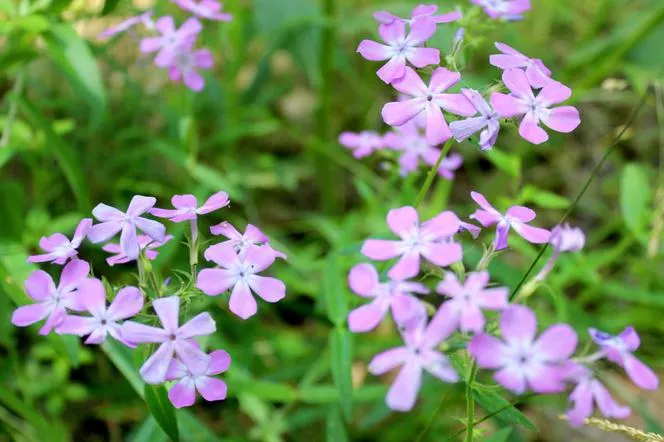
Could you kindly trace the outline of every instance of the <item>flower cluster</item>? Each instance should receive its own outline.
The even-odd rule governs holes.
[[[182,23],[180,27],[176,26],[174,16],[165,16],[154,19],[152,11],[147,11],[137,16],[128,19],[106,30],[100,34],[100,38],[107,38],[129,30],[141,24],[150,35],[140,39],[140,51],[145,54],[150,53],[156,53],[154,63],[157,67],[167,69],[170,79],[175,82],[183,82],[191,91],[199,92],[204,88],[205,82],[199,70],[211,69],[214,65],[212,54],[208,49],[196,49],[196,41],[203,28],[201,20],[228,22],[232,20],[232,16],[222,11],[222,4],[215,0],[173,0],[182,10],[192,15]]]
[[[256,275],[271,265],[277,257],[285,260],[285,255],[271,248],[267,237],[256,226],[248,225],[244,234],[240,234],[231,224],[225,221],[211,228],[211,233],[228,238],[209,247],[203,255],[221,268],[203,269],[180,287],[171,291],[167,281],[160,285],[149,264],[159,254],[155,249],[171,239],[164,225],[148,216],[164,217],[172,222],[189,222],[191,226],[189,243],[192,272],[196,269],[199,242],[198,218],[227,206],[230,202],[226,192],[217,192],[199,206],[194,195],[177,195],[172,198],[173,209],[155,208],[156,198],[137,195],[133,197],[126,211],[101,203],[91,211],[98,224],[87,218],[79,223],[72,240],[59,233],[41,239],[39,244],[45,253],[29,257],[29,262],[50,262],[63,267],[58,284],[43,270],[35,270],[25,282],[26,292],[34,303],[20,307],[13,313],[12,324],[23,327],[45,320],[39,334],[46,335],[52,332],[86,337],[85,344],[101,344],[109,337],[131,348],[143,343],[158,344],[157,350],[141,365],[140,375],[147,384],[156,384],[177,381],[168,394],[173,405],[177,408],[194,405],[197,390],[208,402],[226,398],[227,385],[215,376],[227,370],[230,364],[230,356],[223,349],[206,353],[194,338],[215,333],[217,325],[209,312],[203,312],[180,324],[182,297],[197,296],[193,284],[208,295],[218,295],[231,288],[230,310],[244,320],[257,312],[257,306],[251,292],[272,303],[284,298],[286,289],[284,283],[274,278]],[[114,254],[106,260],[110,266],[135,262],[138,269],[139,287],[129,286],[116,289],[92,274],[90,264],[78,257],[79,248],[86,238],[92,243],[105,243],[103,250]],[[158,319],[160,327],[146,323],[146,318]],[[120,233],[119,243],[107,242]],[[156,317],[145,311],[149,304]]]

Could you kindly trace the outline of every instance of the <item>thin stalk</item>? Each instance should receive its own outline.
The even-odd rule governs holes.
[[[18,75],[11,94],[12,99],[6,120],[4,125],[2,137],[0,139],[0,148],[3,148],[8,145],[10,138],[14,121],[16,117],[18,105],[18,101],[16,100],[22,93],[25,74],[25,70],[21,70]]]
[[[475,418],[474,415],[475,407],[475,403],[472,392],[472,385],[475,379],[477,371],[477,365],[475,360],[473,360],[468,379],[466,383],[466,414],[467,412],[466,420],[466,433],[465,442],[473,442],[474,422]]]
[[[439,157],[434,166],[430,170],[424,183],[415,201],[414,207],[417,208],[421,204],[425,197],[433,182],[441,164],[442,160],[446,157],[450,150],[455,139],[451,138],[444,144]]]

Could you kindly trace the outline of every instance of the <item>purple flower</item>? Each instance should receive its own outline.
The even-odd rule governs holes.
[[[503,43],[496,42],[495,47],[503,53],[501,54],[495,54],[490,56],[490,64],[504,70],[517,69],[523,69],[531,87],[539,89],[554,81],[550,78],[551,72],[543,63],[541,59],[532,59],[517,51],[511,47]]]
[[[437,65],[440,61],[440,54],[438,49],[421,47],[423,43],[431,37],[436,31],[436,24],[428,19],[418,19],[411,24],[410,32],[406,36],[406,24],[401,21],[396,21],[392,24],[379,26],[379,33],[386,45],[369,40],[363,40],[358,47],[357,51],[366,59],[372,61],[390,60],[376,72],[379,78],[388,84],[402,78],[406,71],[406,61],[419,68],[429,65]]]
[[[439,24],[452,22],[462,18],[462,13],[457,11],[439,15],[434,15],[438,9],[438,5],[428,5],[420,4],[413,9],[410,19],[401,18],[385,11],[379,11],[374,14],[375,20],[381,24],[386,25],[390,25],[396,22],[412,23],[418,19],[425,18],[433,21],[434,23]]]
[[[120,243],[122,252],[130,261],[138,258],[140,251],[140,247],[137,236],[137,227],[155,241],[164,243],[165,239],[165,227],[160,223],[140,216],[150,210],[156,202],[156,198],[136,195],[131,200],[126,213],[102,203],[97,205],[92,212],[95,218],[102,223],[91,227],[88,234],[88,239],[94,243],[105,242],[121,231]]]
[[[375,356],[370,363],[369,370],[373,375],[381,375],[400,365],[401,369],[395,379],[387,394],[386,403],[392,410],[407,411],[413,409],[422,381],[423,370],[445,382],[457,382],[459,378],[447,357],[436,349],[442,342],[454,333],[455,325],[444,319],[438,313],[425,328],[426,322],[425,317],[413,327],[401,331],[405,342],[405,346],[394,348],[386,351]]]
[[[542,244],[548,242],[550,237],[550,232],[545,229],[529,226],[528,223],[535,219],[536,215],[534,211],[524,206],[513,206],[508,209],[504,215],[497,211],[486,199],[483,195],[477,192],[471,192],[471,198],[481,207],[469,217],[478,221],[482,226],[487,227],[497,224],[496,233],[496,237],[494,242],[495,250],[501,250],[507,248],[507,241],[509,230],[512,229],[529,242],[536,244]]]
[[[425,120],[425,132],[428,143],[432,145],[442,144],[452,136],[441,109],[462,116],[470,116],[476,113],[475,107],[461,94],[450,94],[444,92],[457,83],[461,77],[458,72],[452,72],[442,67],[435,70],[428,86],[424,84],[419,75],[412,69],[407,67],[404,76],[392,84],[398,91],[410,97],[406,100],[388,103],[382,108],[382,115],[384,122],[392,126],[401,126],[423,113]]]
[[[481,6],[486,14],[493,19],[503,19],[511,21],[515,20],[519,20],[523,18],[522,14],[531,9],[530,0],[471,0],[472,3]]]
[[[455,121],[450,124],[451,133],[458,142],[462,142],[475,133],[481,130],[479,144],[482,150],[489,150],[493,148],[496,142],[500,128],[499,116],[480,94],[476,90],[462,88],[461,92],[473,105],[480,115],[463,120]]]
[[[166,235],[163,242],[154,241],[151,237],[145,235],[138,235],[137,240],[141,251],[143,251],[147,259],[152,260],[156,259],[159,253],[155,250],[174,238],[172,235]],[[122,264],[130,262],[134,260],[129,258],[122,251],[120,244],[116,243],[109,243],[102,247],[103,250],[114,255],[107,258],[106,261],[109,266],[113,266],[118,264]]]
[[[565,324],[553,325],[543,332],[538,339],[535,339],[537,331],[537,321],[534,313],[525,306],[512,306],[502,312],[500,319],[500,330],[504,341],[487,334],[481,334],[474,337],[467,348],[480,368],[499,370],[493,375],[495,380],[509,390],[517,394],[522,394],[530,388],[537,393],[549,393],[560,392],[565,389],[564,379],[565,371],[562,365],[576,349],[577,335],[571,327]]]
[[[215,263],[222,268],[204,269],[198,274],[196,287],[209,296],[216,296],[232,288],[229,307],[232,312],[242,319],[246,319],[254,315],[257,311],[257,304],[252,291],[264,300],[271,303],[277,302],[285,297],[286,288],[283,282],[275,278],[262,276],[257,274],[268,268],[275,260],[275,252],[268,246],[250,246],[244,255],[239,255],[233,245],[228,242],[210,246],[204,253],[206,259]]]
[[[137,25],[142,24],[148,28],[153,28],[154,25],[152,19],[152,11],[147,11],[137,16],[131,17],[118,24],[107,29],[99,34],[98,38],[108,38],[117,34],[124,32]]]
[[[170,67],[175,63],[176,57],[180,52],[183,47],[187,48],[191,48],[198,35],[202,29],[201,23],[195,18],[190,18],[177,30],[172,16],[166,16],[158,19],[155,24],[155,28],[161,35],[157,37],[148,37],[141,40],[140,45],[140,49],[142,53],[147,53],[158,52],[154,63],[159,67]]]
[[[494,92],[491,97],[491,104],[501,117],[508,118],[524,115],[519,127],[519,132],[522,137],[534,144],[540,144],[550,139],[547,133],[538,123],[542,122],[548,127],[558,132],[569,133],[576,129],[580,123],[580,116],[578,110],[572,106],[550,107],[568,99],[572,93],[571,89],[556,81],[552,81],[542,88],[536,98],[534,95],[525,72],[519,69],[512,69],[504,72],[502,78],[506,86],[511,91],[511,95]]]
[[[389,270],[388,275],[391,279],[399,281],[414,277],[419,273],[421,256],[435,265],[443,267],[462,260],[462,249],[460,244],[453,242],[452,238],[459,230],[459,219],[452,211],[445,211],[428,221],[420,224],[417,210],[409,206],[400,208],[393,209],[388,212],[387,223],[389,227],[401,240],[395,240],[368,239],[364,242],[361,253],[373,260],[384,261],[400,256],[399,261]]]
[[[89,335],[85,342],[87,344],[101,344],[109,334],[117,340],[130,347],[136,347],[133,343],[126,340],[120,335],[121,326],[118,322],[132,317],[139,313],[143,307],[143,296],[137,287],[126,287],[118,291],[110,306],[106,307],[106,295],[104,286],[99,279],[89,278],[78,287],[78,296],[81,307],[93,316],[87,317],[68,314],[56,328],[57,334],[72,334],[80,336]]]
[[[654,390],[658,388],[659,380],[656,374],[648,367],[631,354],[640,347],[640,340],[639,336],[633,327],[626,327],[617,337],[592,328],[588,330],[594,342],[597,343],[605,354],[608,360],[624,368],[627,374],[634,384],[643,389],[650,390]]]
[[[269,238],[258,228],[251,224],[247,224],[244,234],[240,234],[238,230],[228,222],[225,221],[210,228],[212,235],[222,235],[230,240],[217,244],[229,244],[234,247],[239,256],[243,256],[249,247],[254,246],[259,246],[263,247],[268,246],[265,250],[265,252],[270,250],[275,253],[276,258],[286,259],[286,255],[279,251],[274,250],[269,244]]]
[[[568,368],[569,372],[567,378],[574,381],[577,385],[569,396],[569,401],[572,407],[566,411],[567,416],[570,422],[574,426],[580,426],[585,423],[585,419],[591,417],[593,413],[593,403],[596,403],[600,411],[605,417],[610,418],[623,419],[630,415],[631,411],[629,407],[620,405],[614,401],[609,392],[603,384],[592,376],[592,371],[581,365],[574,363],[570,363]]]
[[[579,227],[571,227],[568,222],[563,225],[559,225],[553,228],[551,232],[550,243],[556,252],[577,252],[583,249],[585,242],[585,234]]]
[[[184,45],[177,50],[172,63],[169,67],[169,78],[175,82],[183,81],[188,88],[195,92],[199,92],[204,89],[205,83],[204,79],[197,69],[211,69],[213,66],[213,58],[211,53],[208,49],[192,50]]]
[[[466,231],[468,231],[474,239],[477,239],[481,231],[481,228],[473,224],[461,221],[460,223],[460,227],[459,232]]]
[[[73,237],[71,241],[64,235],[60,233],[56,233],[50,236],[41,238],[39,244],[41,249],[47,253],[44,254],[29,256],[28,261],[32,263],[49,262],[60,265],[64,265],[68,260],[76,257],[78,253],[77,250],[86,236],[92,224],[92,218],[84,218],[77,226]]]
[[[177,223],[190,220],[196,220],[199,215],[207,214],[229,205],[230,201],[226,192],[217,192],[209,198],[199,207],[195,195],[176,195],[172,197],[171,202],[175,209],[169,209],[151,208],[150,213],[155,216],[168,219],[173,222]]]
[[[91,266],[86,262],[78,259],[74,259],[64,266],[57,289],[49,274],[41,270],[34,271],[25,282],[26,293],[37,303],[23,306],[16,309],[12,316],[12,324],[21,327],[25,327],[45,319],[47,320],[39,332],[42,336],[49,334],[53,328],[60,324],[66,314],[66,309],[78,311],[82,310],[77,289],[87,279]]]
[[[172,387],[169,391],[168,396],[173,405],[177,408],[192,406],[195,402],[197,390],[206,401],[218,401],[226,398],[227,391],[227,387],[224,381],[211,377],[226,371],[230,365],[231,359],[228,353],[223,350],[216,350],[209,354],[209,363],[201,369],[193,370],[188,367],[176,358],[172,360],[166,376],[166,380],[178,380],[177,384]]]
[[[382,136],[376,132],[368,131],[364,131],[360,133],[344,132],[339,136],[339,143],[345,147],[352,150],[354,158],[362,158],[370,155],[373,151],[378,150],[384,147],[385,143]]]
[[[400,318],[406,327],[413,320],[418,320],[426,316],[426,311],[423,305],[412,293],[425,294],[429,293],[428,288],[422,284],[408,281],[391,281],[383,283],[379,283],[379,276],[375,268],[370,264],[359,264],[351,269],[348,280],[351,290],[358,295],[367,298],[374,298],[371,302],[355,309],[348,314],[348,324],[351,331],[356,333],[372,331],[383,320],[388,310],[391,310],[394,318]]]
[[[178,6],[184,10],[192,13],[196,16],[204,19],[227,22],[232,20],[232,15],[227,13],[222,13],[222,4],[214,0],[202,0],[198,1],[192,0],[173,0]]]
[[[154,300],[153,307],[161,322],[163,329],[131,321],[124,322],[121,329],[121,335],[124,340],[137,344],[144,343],[160,343],[157,351],[150,356],[140,369],[140,373],[145,382],[149,384],[159,384],[165,381],[167,372],[175,355],[194,373],[209,365],[209,356],[202,352],[193,342],[193,337],[213,334],[216,330],[216,325],[210,314],[206,312],[199,314],[183,325],[179,327],[179,306],[180,300],[178,295]]]
[[[451,272],[446,272],[444,280],[438,285],[436,291],[440,294],[451,298],[440,306],[441,314],[450,321],[458,324],[461,331],[465,333],[471,332],[480,333],[484,330],[485,320],[481,309],[500,310],[509,307],[508,299],[509,291],[506,287],[492,288],[487,288],[490,276],[487,271],[469,273],[463,285],[459,281],[455,274]]]

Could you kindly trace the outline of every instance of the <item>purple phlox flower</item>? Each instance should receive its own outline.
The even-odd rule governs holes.
[[[463,116],[470,116],[476,113],[476,109],[464,95],[445,93],[445,91],[457,83],[461,77],[458,72],[453,72],[441,67],[435,70],[427,87],[414,69],[406,67],[406,72],[402,78],[392,83],[396,90],[410,97],[406,100],[388,103],[382,108],[382,115],[384,122],[392,126],[401,126],[419,115],[424,113],[425,123],[425,134],[427,142],[432,145],[437,145],[443,143],[451,137],[451,133],[443,114],[442,110]]]
[[[231,203],[227,193],[222,191],[216,193],[210,197],[199,207],[197,199],[194,195],[176,195],[172,197],[171,202],[175,209],[171,209],[151,208],[150,213],[155,216],[168,219],[173,222],[177,223],[190,220],[195,220],[200,215],[207,214],[227,206]]]
[[[231,244],[240,256],[244,255],[249,247],[254,246],[267,247],[263,250],[266,252],[270,250],[274,253],[276,258],[287,259],[287,256],[283,253],[274,249],[270,246],[268,237],[257,227],[251,224],[247,224],[244,234],[240,234],[236,228],[228,222],[225,221],[221,223],[211,227],[210,230],[213,235],[221,235],[229,239],[219,244]]]
[[[491,95],[491,104],[499,115],[504,118],[509,118],[524,115],[519,127],[519,134],[528,141],[534,144],[540,144],[550,139],[547,133],[538,123],[542,122],[548,127],[558,132],[567,133],[571,132],[577,128],[581,122],[579,112],[574,106],[568,106],[550,107],[568,99],[572,93],[571,89],[559,82],[552,81],[542,88],[536,98],[524,71],[519,69],[512,69],[504,72],[502,78],[507,88],[511,91],[511,95],[496,92]]]
[[[453,122],[450,125],[451,133],[459,143],[469,138],[475,133],[481,130],[479,144],[482,150],[489,150],[493,148],[496,142],[500,128],[500,117],[486,101],[478,91],[462,88],[461,92],[472,104],[480,115]]]
[[[437,287],[435,291],[450,298],[440,306],[441,314],[450,321],[459,324],[459,329],[463,332],[481,333],[484,329],[485,321],[482,309],[499,311],[508,307],[509,290],[505,287],[487,288],[490,276],[487,271],[468,273],[465,283],[461,284],[456,275],[451,272],[446,272],[444,280]]]
[[[472,3],[481,6],[486,14],[493,19],[504,19],[509,21],[520,20],[524,17],[521,15],[531,9],[530,0],[471,0]]]
[[[154,240],[163,243],[165,239],[165,226],[158,222],[140,216],[152,208],[156,202],[156,198],[136,195],[131,200],[126,213],[102,203],[97,205],[92,212],[95,218],[102,222],[91,227],[88,233],[88,239],[94,243],[105,242],[121,231],[120,245],[122,253],[130,260],[134,260],[138,258],[140,251],[140,247],[137,236],[137,228]]]
[[[206,49],[192,50],[186,46],[182,46],[176,51],[173,62],[169,67],[169,78],[175,82],[183,81],[188,88],[195,92],[200,92],[205,87],[205,81],[202,75],[198,71],[198,69],[211,69],[213,66],[213,57],[210,51]]]
[[[216,325],[209,313],[205,312],[199,314],[183,325],[179,327],[179,306],[180,300],[178,295],[154,300],[153,307],[161,323],[163,328],[154,327],[132,321],[127,321],[123,323],[120,333],[123,339],[134,344],[147,343],[160,343],[158,349],[146,360],[139,372],[147,384],[159,384],[165,381],[167,372],[175,355],[188,367],[195,373],[209,365],[209,356],[202,352],[193,342],[193,337],[213,334],[216,330]]]
[[[165,16],[158,19],[155,24],[155,28],[161,35],[157,37],[147,37],[141,40],[140,45],[140,49],[142,53],[147,53],[158,52],[155,61],[156,66],[165,68],[175,65],[177,55],[183,52],[183,48],[191,50],[198,35],[202,29],[202,25],[197,19],[192,17],[185,21],[179,29],[176,29],[173,17],[169,16]]]
[[[442,159],[438,171],[439,175],[445,179],[449,181],[453,180],[455,178],[456,172],[463,164],[463,158],[461,154],[455,152],[448,155]]]
[[[127,287],[120,289],[107,309],[105,297],[106,295],[104,286],[100,280],[93,278],[89,278],[78,287],[78,296],[80,305],[93,316],[86,317],[75,315],[67,315],[56,328],[57,334],[72,334],[80,336],[89,335],[85,342],[87,344],[102,344],[108,335],[130,347],[136,347],[133,343],[123,339],[120,332],[121,326],[118,322],[132,317],[139,313],[143,307],[144,300],[140,290],[135,287]]]
[[[504,215],[497,211],[486,199],[483,195],[477,192],[471,192],[471,198],[481,207],[469,217],[476,220],[484,227],[489,227],[497,223],[496,232],[496,237],[494,242],[495,250],[501,250],[506,248],[509,230],[512,229],[518,234],[526,240],[535,244],[542,244],[548,242],[551,234],[548,230],[531,226],[527,224],[535,219],[536,215],[534,211],[524,206],[513,206],[508,209]]]
[[[542,282],[553,268],[561,252],[578,252],[585,246],[585,235],[580,228],[573,228],[567,222],[563,225],[558,225],[552,229],[549,242],[552,246],[553,252],[550,258],[537,275],[535,279]]]
[[[410,322],[426,316],[426,310],[423,304],[411,294],[429,294],[429,289],[423,284],[405,281],[391,281],[380,283],[378,273],[372,264],[357,264],[350,270],[348,280],[351,290],[358,295],[367,298],[374,298],[371,302],[354,309],[348,316],[349,329],[353,332],[367,332],[373,330],[384,318],[388,310],[392,311],[393,318],[405,321],[403,325],[407,327]]]
[[[192,0],[173,0],[178,6],[184,10],[192,13],[196,16],[204,19],[227,22],[232,20],[232,15],[227,13],[222,13],[222,3],[212,0],[202,0],[198,1]]]
[[[137,16],[131,17],[118,24],[107,29],[102,32],[97,37],[101,39],[111,37],[118,34],[126,31],[139,24],[142,24],[151,30],[154,26],[152,19],[152,11],[147,11]]]
[[[363,40],[356,50],[366,59],[372,61],[379,61],[390,60],[378,70],[377,74],[381,80],[388,84],[402,78],[406,71],[406,60],[414,66],[420,68],[430,65],[436,65],[440,63],[440,53],[438,49],[421,47],[423,43],[431,37],[436,31],[436,24],[428,19],[418,19],[411,24],[410,32],[406,35],[406,24],[398,20],[389,25],[380,25],[379,33],[386,45],[369,40]]]
[[[541,59],[532,59],[509,46],[503,43],[496,42],[495,47],[503,53],[490,55],[490,64],[504,70],[515,69],[523,69],[530,84],[533,88],[539,89],[545,86],[552,81],[551,77],[551,71],[544,64]]]
[[[352,153],[355,158],[362,158],[368,156],[376,150],[382,149],[385,145],[383,138],[380,134],[372,131],[364,131],[359,133],[347,132],[341,133],[339,137],[339,143],[345,147],[352,150]]]
[[[23,306],[16,309],[12,316],[12,324],[21,327],[25,327],[46,319],[44,324],[38,333],[45,335],[49,334],[53,328],[60,324],[66,314],[67,309],[81,312],[82,308],[76,289],[87,279],[90,269],[88,262],[73,258],[62,270],[59,283],[57,287],[49,274],[41,270],[34,271],[25,282],[26,293],[37,303]]]
[[[468,231],[474,239],[478,239],[477,238],[481,232],[481,228],[473,224],[461,221],[460,224],[459,232],[464,231]]]
[[[592,416],[595,403],[603,415],[608,418],[623,419],[630,415],[631,411],[629,407],[621,405],[615,402],[606,388],[601,382],[593,377],[592,371],[586,367],[570,361],[567,368],[568,372],[566,378],[576,383],[576,386],[569,397],[570,407],[566,412],[569,422],[574,426],[579,426],[584,425],[585,419]]]
[[[216,350],[209,354],[209,362],[206,366],[193,370],[176,358],[172,360],[166,376],[167,381],[177,380],[178,382],[169,390],[168,395],[169,399],[176,408],[180,408],[192,406],[195,402],[197,390],[206,401],[218,401],[226,399],[227,387],[225,382],[219,379],[212,377],[228,370],[231,362],[230,354],[223,350]]]
[[[452,211],[445,211],[424,223],[420,223],[417,210],[409,206],[393,209],[388,212],[387,223],[391,231],[401,238],[398,240],[367,239],[364,243],[360,252],[372,260],[383,261],[400,257],[397,263],[389,270],[388,275],[391,279],[399,281],[414,277],[419,273],[421,256],[436,266],[447,266],[462,259],[462,250],[461,245],[453,241],[453,235],[457,233],[459,228],[459,219]]]
[[[407,411],[413,409],[422,381],[423,370],[445,382],[457,382],[459,377],[447,357],[435,349],[454,332],[456,326],[437,313],[428,325],[426,325],[426,317],[410,328],[401,330],[405,345],[401,347],[393,348],[375,356],[370,363],[369,370],[373,375],[381,375],[398,366],[401,368],[386,396],[386,403],[392,410]]]
[[[64,265],[68,260],[76,257],[78,253],[77,250],[86,236],[92,224],[92,218],[84,218],[77,226],[73,237],[71,241],[64,235],[60,233],[56,233],[40,239],[39,245],[42,250],[46,252],[45,254],[33,255],[28,258],[28,262],[32,263],[49,262],[60,265]]]
[[[164,241],[159,242],[146,235],[138,235],[137,240],[141,251],[143,251],[146,258],[153,261],[158,256],[158,252],[155,250],[173,239],[173,235],[167,235],[164,237]],[[129,258],[122,250],[120,244],[116,243],[108,243],[102,247],[102,250],[114,254],[106,259],[107,264],[110,266],[127,263],[135,260]]]
[[[536,340],[537,322],[534,312],[523,306],[513,306],[501,312],[500,329],[503,340],[486,334],[480,334],[474,337],[467,348],[476,361],[480,368],[499,370],[493,375],[495,380],[509,390],[517,394],[522,394],[530,388],[537,393],[549,393],[560,392],[565,389],[564,377],[565,373],[564,365],[577,346],[577,335],[569,325],[559,324],[549,327]]]
[[[435,15],[438,9],[438,5],[428,5],[420,4],[413,9],[410,19],[401,18],[386,11],[379,11],[374,13],[374,17],[377,22],[383,25],[390,25],[396,22],[412,23],[419,19],[425,18],[433,21],[434,23],[439,24],[452,22],[462,18],[462,12],[456,11],[439,15]]]
[[[221,268],[204,269],[198,274],[196,287],[209,296],[216,296],[232,288],[229,304],[230,311],[242,319],[247,319],[257,313],[257,304],[252,292],[256,293],[259,297],[268,302],[275,303],[284,298],[286,293],[286,286],[281,280],[271,277],[262,276],[257,274],[268,268],[275,261],[275,253],[268,247],[250,246],[243,255],[239,255],[234,246],[228,242],[212,245],[205,251],[204,256],[208,261],[212,261]]]
[[[616,336],[608,334],[593,328],[589,329],[589,333],[594,342],[599,345],[606,356],[608,360],[624,368],[627,374],[634,384],[643,389],[650,390],[657,390],[659,383],[659,379],[655,373],[632,354],[640,345],[640,340],[639,336],[633,327],[626,327],[620,334]]]

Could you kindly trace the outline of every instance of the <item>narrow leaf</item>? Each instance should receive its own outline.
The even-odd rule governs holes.
[[[342,327],[345,323],[348,312],[348,298],[346,294],[342,283],[343,279],[336,254],[332,253],[328,257],[323,276],[323,292],[329,319],[338,327]]]
[[[348,439],[344,425],[338,407],[332,406],[329,410],[327,415],[326,424],[326,442],[344,442],[348,441]]]
[[[352,335],[349,331],[339,328],[337,328],[331,331],[329,340],[332,377],[339,394],[339,403],[343,412],[346,421],[350,421],[352,417],[352,400],[353,396],[352,375]]]
[[[649,207],[651,200],[651,193],[646,172],[642,166],[638,164],[627,164],[623,170],[621,177],[620,188],[620,205],[623,218],[628,229],[638,236],[646,233],[649,217]]]
[[[474,389],[473,395],[477,403],[489,414],[495,414],[496,417],[506,422],[516,424],[532,431],[536,431],[536,428],[532,422],[522,413],[500,395],[496,393],[478,389]]]
[[[155,386],[146,384],[144,394],[146,403],[152,415],[161,428],[173,442],[179,441],[179,436],[178,425],[173,405],[170,402],[166,390],[163,386]]]

